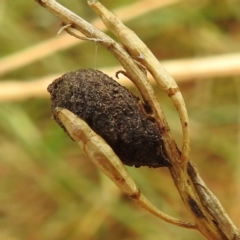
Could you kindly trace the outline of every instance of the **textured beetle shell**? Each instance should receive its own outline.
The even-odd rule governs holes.
[[[83,69],[67,73],[62,76],[49,85],[48,90],[51,94],[52,110],[54,119],[61,125],[54,111],[56,107],[66,108],[87,122],[90,127],[108,143],[124,164],[138,167],[143,166],[156,167],[169,166],[169,163],[164,156],[164,151],[162,139],[158,129],[154,122],[150,121],[144,114],[139,105],[141,100],[135,96],[127,89],[119,84],[110,77],[99,71],[91,69]]]

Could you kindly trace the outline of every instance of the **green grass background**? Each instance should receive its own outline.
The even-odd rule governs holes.
[[[205,239],[197,231],[180,228],[161,221],[140,208],[124,195],[92,165],[75,143],[69,139],[51,117],[49,97],[27,99],[22,101],[6,101],[0,103],[0,240],[66,240],[75,240],[79,239],[100,240],[112,239],[116,240],[195,239]],[[191,80],[180,85],[190,116],[192,142],[191,147],[191,158],[195,163],[207,184],[220,200],[233,221],[240,227],[240,186],[240,76],[201,79],[197,76]],[[232,0],[189,0],[150,12],[127,23],[141,38],[160,60],[180,58],[191,58],[216,54],[240,52],[240,1]],[[53,37],[59,29],[60,20],[49,13],[33,0],[25,1],[17,0],[13,1],[1,0],[0,5],[0,57],[6,56]],[[81,68],[97,68],[113,66],[118,63],[104,48],[89,42],[84,44],[62,51],[1,76],[0,82],[7,79],[17,79],[25,81],[58,72],[65,72]],[[176,217],[187,220],[192,220],[182,203],[166,169],[128,168],[144,194],[163,211]],[[181,132],[178,117],[174,108],[163,92],[156,88],[156,93],[162,105],[176,140],[181,143]],[[85,1],[71,1],[64,0],[58,1],[89,21],[95,17],[94,13],[90,10]],[[135,1],[115,1],[105,0],[101,2],[111,9],[130,4]]]

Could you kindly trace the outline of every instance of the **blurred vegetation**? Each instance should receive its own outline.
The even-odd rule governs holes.
[[[18,102],[9,101],[0,103],[0,239],[9,240],[21,239],[36,240],[115,239],[147,240],[164,239],[205,239],[196,231],[184,229],[165,223],[141,209],[125,196],[90,163],[75,143],[71,141],[51,118],[49,98],[34,98]],[[180,85],[188,108],[191,121],[191,157],[197,166],[203,178],[222,203],[227,212],[236,224],[240,227],[240,192],[239,188],[240,174],[240,77],[229,77],[201,79],[197,77]],[[159,59],[169,59],[202,56],[240,51],[240,0],[206,0],[202,1],[192,0],[157,9],[127,23],[144,41]],[[54,36],[59,29],[60,21],[41,7],[34,1],[13,1],[1,0],[0,5],[0,23],[1,27],[0,42],[0,57],[9,55]],[[4,75],[2,79],[18,79],[24,81],[58,72],[64,72],[87,67],[98,68],[116,65],[117,61],[100,46],[87,42],[87,43],[62,51]],[[189,220],[190,218],[178,195],[166,169],[128,168],[145,194],[162,210],[178,218]],[[174,135],[180,144],[181,134],[177,113],[167,98],[159,89],[155,90],[162,104]],[[68,7],[90,22],[95,16],[84,1],[71,1],[63,0],[59,2]],[[101,0],[111,10],[135,2],[129,0],[119,1]]]

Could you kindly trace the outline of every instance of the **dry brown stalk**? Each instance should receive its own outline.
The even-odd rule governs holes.
[[[125,41],[129,35],[124,36],[124,40],[125,48],[118,44],[106,35],[81,18],[59,4],[55,1],[51,0],[38,0],[37,2],[57,16],[61,18],[64,24],[71,24],[71,27],[79,31],[88,38],[93,39],[97,41],[112,53],[120,62],[126,71],[126,75],[132,80],[142,95],[143,101],[149,106],[152,111],[151,115],[156,121],[163,138],[165,148],[167,152],[167,156],[172,165],[169,169],[174,182],[185,205],[194,218],[195,224],[186,223],[168,216],[153,207],[149,202],[139,191],[118,158],[107,144],[95,133],[83,123],[85,122],[67,110],[60,109],[56,110],[59,118],[69,133],[80,145],[93,162],[110,178],[127,194],[133,198],[140,205],[159,217],[171,223],[185,227],[195,228],[201,232],[206,238],[215,240],[224,239],[240,239],[240,234],[236,227],[226,213],[217,199],[206,186],[190,160],[186,165],[186,170],[179,161],[181,154],[176,145],[174,140],[171,135],[170,130],[160,106],[156,99],[152,88],[140,64],[135,62],[139,59],[129,39]],[[147,63],[143,62],[148,70],[152,73],[157,70],[157,75],[166,74],[161,68],[155,69],[150,69]],[[93,8],[99,8],[99,1],[89,1]],[[145,50],[140,53],[140,60],[146,59]],[[115,25],[115,19],[108,19],[110,25]],[[134,35],[134,40],[136,45],[141,44]],[[101,12],[106,18],[107,12]],[[131,55],[124,48],[130,49]],[[170,88],[174,85],[176,83],[171,83]],[[154,73],[154,79],[158,78]]]

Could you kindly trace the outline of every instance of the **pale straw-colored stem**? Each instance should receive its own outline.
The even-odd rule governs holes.
[[[25,66],[50,55],[60,50],[66,49],[82,43],[82,42],[77,39],[69,37],[69,34],[63,34],[57,38],[55,36],[51,39],[46,40],[15,53],[4,57],[0,58],[0,75],[3,75]],[[153,0],[143,0],[127,5],[126,7],[122,7],[114,10],[123,21],[128,21],[138,17],[149,12],[168,5],[173,4],[183,0],[163,0],[159,1]],[[107,30],[105,26],[99,19],[92,20],[92,25],[96,26],[103,31]]]
[[[208,81],[212,79],[212,77],[218,77],[233,76],[240,75],[240,56],[239,52],[234,54],[226,54],[210,56],[198,58],[182,59],[172,60],[168,60],[162,61],[162,65],[166,68],[171,75],[176,79],[178,83],[182,83],[192,81]],[[46,89],[53,79],[57,78],[64,73],[59,72],[53,75],[49,75],[38,79],[28,79],[28,81],[21,81],[21,79],[2,79],[0,82],[0,102],[9,101],[18,101],[27,99],[33,97],[37,98],[49,96]],[[108,75],[113,77],[117,71],[121,70],[121,66],[116,66],[99,69]],[[121,77],[118,81],[123,85],[129,87],[133,85],[125,76],[121,76]],[[151,76],[149,76],[149,79],[153,85],[155,82]],[[217,78],[216,80],[221,79]]]

